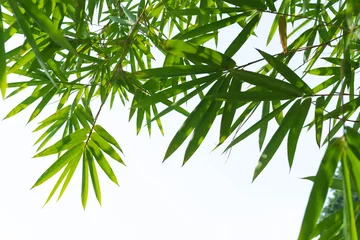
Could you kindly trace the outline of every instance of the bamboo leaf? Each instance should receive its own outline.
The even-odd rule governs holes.
[[[291,103],[291,100],[290,100],[280,106],[264,117],[257,122],[248,129],[241,134],[239,136],[232,140],[232,142],[226,147],[225,151],[226,151],[253,133],[260,128],[265,124],[266,124],[272,119],[280,112],[289,104]]]
[[[309,86],[293,71],[285,64],[276,58],[260,50],[258,50],[260,53],[270,65],[274,67],[274,69],[278,71],[287,80],[296,87],[303,90],[305,94],[311,95],[314,93],[313,92]]]
[[[231,69],[236,66],[236,62],[231,58],[217,51],[204,47],[194,44],[185,42],[181,40],[167,40],[162,43],[164,49],[177,56],[186,58],[192,61],[196,61],[205,63],[211,65],[219,66],[225,69]]]
[[[339,161],[342,154],[343,150],[344,143],[342,138],[336,138],[331,140],[319,167],[310,196],[306,209],[301,228],[298,240],[308,240],[312,234],[315,228],[327,195],[328,190],[332,183],[332,180]]]
[[[93,132],[91,135],[91,139],[100,149],[106,153],[115,160],[119,162],[120,163],[125,165],[123,161],[119,155],[109,143],[104,139],[96,132]]]
[[[174,152],[175,152],[185,140],[192,132],[194,129],[202,119],[208,110],[212,102],[210,99],[203,99],[196,107],[187,118],[182,125],[173,138],[168,147],[164,157],[164,161]],[[213,93],[217,92],[219,88],[221,85],[223,78],[222,78],[215,83],[208,92],[207,95],[211,95]]]
[[[279,32],[281,43],[283,50],[284,54],[287,54],[287,24],[286,19],[284,15],[280,15],[279,20]]]
[[[311,99],[307,97],[307,99],[303,101],[299,110],[299,114],[297,119],[294,122],[291,128],[290,129],[288,137],[288,150],[287,148],[289,165],[290,169],[291,169],[293,162],[294,157],[298,141],[300,135],[305,121],[309,111],[311,103]]]
[[[230,70],[231,74],[232,74],[239,77],[244,81],[257,86],[263,87],[269,90],[285,93],[289,95],[297,96],[301,96],[304,92],[302,90],[294,86],[280,80],[261,74],[248,71],[244,70]]]
[[[67,49],[72,53],[76,55],[77,53],[76,51],[71,45],[65,38],[63,35],[49,18],[39,9],[31,1],[23,0],[17,0],[25,10],[27,14],[29,14],[44,31],[49,34],[50,38],[59,45]]]
[[[316,141],[319,147],[321,146],[321,140],[323,124],[324,119],[323,115],[324,109],[324,97],[318,97],[316,101],[315,118],[316,136]]]
[[[49,179],[59,171],[67,164],[72,161],[77,159],[80,158],[84,147],[84,143],[80,143],[80,144],[74,146],[66,152],[56,161],[42,174],[32,187],[33,188],[40,185]]]
[[[123,152],[120,146],[116,140],[112,137],[110,133],[109,133],[103,128],[99,125],[95,125],[94,130],[104,139],[108,142],[110,143],[122,152]]]
[[[34,156],[34,158],[37,157],[42,157],[57,153],[59,153],[64,150],[71,148],[74,146],[76,146],[85,141],[87,137],[88,131],[87,129],[81,129],[74,132],[63,138],[54,144],[50,146]]]
[[[263,170],[272,158],[276,152],[287,133],[290,129],[294,121],[298,118],[299,114],[300,106],[300,99],[293,104],[293,105],[287,113],[279,127],[270,140],[260,157],[254,173],[253,182]]]
[[[112,169],[102,152],[99,147],[90,140],[88,143],[88,147],[92,154],[95,158],[100,167],[102,168],[105,173],[109,178],[111,180],[116,184],[119,185],[115,174]]]
[[[193,74],[197,74],[210,73],[217,72],[220,70],[218,66],[196,65],[189,65],[185,66],[183,65],[179,65],[177,66],[173,66],[157,68],[149,69],[144,70],[133,73],[133,76],[139,79],[145,79],[153,77],[171,77],[184,76]]]
[[[87,202],[88,197],[88,193],[89,177],[89,162],[87,159],[86,155],[86,151],[84,151],[83,154],[83,158],[82,175],[82,182],[81,193],[82,205],[85,210]]]
[[[236,54],[236,53],[243,45],[249,38],[252,33],[259,22],[260,20],[261,14],[256,14],[242,30],[239,34],[233,41],[226,50],[224,54],[230,57],[231,57]]]
[[[46,66],[39,49],[34,39],[32,34],[33,34],[28,25],[15,0],[9,0],[8,2],[19,24],[27,39],[27,40],[31,46],[32,50],[35,54],[38,61],[41,67],[44,71],[48,78],[52,83],[53,85],[57,87],[57,85],[55,81],[51,75],[50,74]],[[32,4],[31,1],[30,4]]]
[[[95,162],[92,155],[91,154],[90,150],[86,149],[85,152],[86,155],[86,159],[88,163],[90,176],[92,181],[93,188],[97,199],[101,206],[101,192],[100,185],[96,168]]]
[[[220,108],[222,104],[222,102],[217,102],[215,101],[211,103],[206,112],[203,116],[202,119],[197,125],[194,130],[193,136],[192,137],[185,151],[185,157],[184,155],[183,166],[195,152],[201,144],[203,140],[204,140],[214,121],[216,117],[217,113]],[[229,76],[223,80],[221,85],[219,88],[219,92],[225,92],[229,86],[230,78]]]

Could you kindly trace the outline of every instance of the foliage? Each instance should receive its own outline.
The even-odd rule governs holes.
[[[25,89],[33,89],[32,93],[4,117],[10,118],[31,105],[36,106],[28,121],[33,121],[51,101],[59,100],[56,111],[50,116],[42,120],[35,130],[44,132],[36,142],[39,146],[36,158],[55,154],[59,157],[40,177],[34,185],[39,186],[57,173],[62,172],[47,200],[48,202],[61,184],[60,198],[80,163],[82,167],[82,204],[86,206],[90,179],[97,198],[101,203],[100,184],[97,173],[101,168],[114,183],[119,184],[110,164],[109,158],[123,164],[120,145],[97,121],[104,104],[113,104],[118,97],[124,104],[131,100],[130,119],[135,118],[138,133],[145,123],[150,134],[154,121],[162,132],[161,117],[174,111],[187,117],[167,148],[164,159],[168,159],[192,134],[184,154],[184,164],[188,161],[201,144],[217,118],[221,118],[218,147],[226,143],[225,152],[259,129],[259,147],[263,149],[254,173],[254,181],[268,164],[287,135],[289,167],[292,166],[299,136],[304,126],[315,129],[318,146],[328,145],[316,176],[307,178],[314,182],[298,239],[311,239],[321,234],[329,239],[357,239],[357,211],[360,206],[352,201],[352,191],[360,192],[360,136],[358,132],[360,115],[354,118],[360,103],[355,73],[359,66],[360,31],[358,27],[360,4],[357,0],[339,1],[275,0],[192,0],[186,1],[170,0],[166,1],[150,0],[130,1],[108,0],[0,0],[1,7],[0,42],[0,87],[3,97],[11,97]],[[272,15],[274,20],[268,34],[267,43],[271,42],[275,33],[279,31],[283,52],[274,54],[264,50],[258,50],[261,59],[242,65],[236,63],[235,54],[259,31],[257,27],[265,14]],[[336,186],[343,191],[345,201],[343,209],[318,222],[329,188]],[[205,44],[212,40],[217,44],[220,30],[238,24],[240,31],[223,53]],[[25,36],[24,43],[9,50],[4,47],[16,33]],[[155,51],[164,56],[163,66],[158,68],[152,67]],[[332,179],[339,161],[342,165],[344,180]],[[273,136],[267,136],[269,121],[277,121],[278,127]],[[21,75],[26,80],[19,82],[6,82],[9,74]],[[323,82],[313,88],[306,78],[309,74]],[[183,105],[190,100],[196,101],[197,97],[201,99],[193,110]],[[300,58],[304,58],[301,67],[293,68],[291,63]],[[260,62],[265,64],[257,72],[248,68]],[[243,132],[240,128],[248,120],[255,123]],[[95,109],[93,99],[99,99],[100,107]],[[329,129],[327,136],[322,135],[328,125]],[[257,119],[256,111],[261,111],[261,116]],[[8,87],[13,91],[6,95]]]

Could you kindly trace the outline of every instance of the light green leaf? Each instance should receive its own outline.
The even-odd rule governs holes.
[[[64,167],[68,163],[81,157],[82,152],[84,148],[84,144],[80,142],[80,144],[74,146],[66,152],[48,168],[40,177],[32,187],[33,188],[40,185],[49,179]]]
[[[99,125],[95,125],[94,130],[104,139],[108,142],[115,146],[118,149],[122,152],[123,152],[120,146],[116,140],[112,137],[110,133],[109,133],[103,128]]]
[[[287,113],[279,127],[274,134],[265,148],[260,157],[254,173],[253,182],[263,170],[272,158],[276,152],[287,133],[290,129],[294,122],[299,116],[300,104],[300,99],[293,104],[293,105]]]
[[[83,154],[83,158],[82,175],[82,182],[81,193],[82,205],[85,210],[87,202],[88,197],[88,193],[89,177],[89,161],[87,160],[86,153],[88,151],[84,151]]]
[[[86,149],[85,152],[86,160],[88,163],[89,168],[89,172],[91,177],[93,188],[97,199],[101,206],[101,192],[100,185],[96,168],[95,162],[92,155],[91,154],[90,150]]]
[[[63,138],[54,144],[50,146],[34,156],[34,158],[37,157],[42,157],[57,153],[59,153],[64,150],[71,148],[78,145],[86,140],[88,132],[88,129],[80,129]]]
[[[116,184],[119,185],[115,174],[112,169],[99,147],[90,140],[88,143],[88,147],[92,154],[94,156],[98,163],[105,173],[109,178],[111,180]]]
[[[17,0],[24,9],[25,9],[26,13],[30,15],[35,21],[39,26],[41,28],[47,33],[48,33],[51,39],[58,44],[64,48],[68,49],[71,52],[76,55],[77,53],[76,51],[66,39],[63,35],[49,18],[45,15],[43,11],[37,8],[35,4],[34,5],[31,1],[25,0]]]
[[[189,65],[185,66],[183,65],[179,65],[177,66],[173,66],[157,68],[149,69],[144,70],[133,73],[133,76],[139,79],[145,79],[153,77],[173,77],[189,75],[194,74],[201,74],[205,73],[207,74],[215,72],[221,71],[218,66],[195,65]]]
[[[236,62],[231,58],[217,51],[204,47],[194,44],[185,42],[181,40],[167,40],[162,43],[164,49],[177,56],[186,58],[192,61],[196,61],[205,63],[211,65],[219,66],[225,69],[231,69],[236,66]]]
[[[339,161],[344,149],[344,142],[342,138],[336,138],[331,140],[319,167],[310,196],[306,209],[301,228],[298,240],[308,240],[312,234],[315,228],[326,198],[329,187],[331,186],[333,177]]]
[[[119,155],[109,143],[104,139],[96,132],[93,132],[91,135],[91,139],[100,149],[106,153],[115,160],[119,162],[120,163],[125,165],[123,161]]]
[[[212,23],[184,31],[175,36],[173,39],[180,39],[178,40],[184,39],[188,39],[196,37],[207,33],[216,31],[220,29],[241,21],[245,19],[249,14],[248,12],[241,14],[217,21],[217,22]]]

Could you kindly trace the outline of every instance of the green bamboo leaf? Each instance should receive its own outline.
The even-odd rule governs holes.
[[[206,112],[203,116],[201,120],[196,126],[192,137],[185,151],[184,159],[183,161],[183,165],[186,163],[195,152],[201,144],[202,142],[205,138],[213,123],[222,104],[222,102],[213,101],[208,108]],[[218,91],[221,92],[225,92],[228,88],[231,77],[232,76],[227,76],[222,82],[221,86],[220,86]]]
[[[315,87],[312,89],[314,93],[317,93],[325,89],[330,86],[331,86],[335,83],[339,81],[340,77],[341,76],[336,75],[334,76],[333,76],[323,82],[319,84]]]
[[[50,91],[53,86],[51,86],[47,85],[40,89],[38,88],[35,89],[31,95],[14,108],[8,113],[4,119],[6,119],[15,115],[23,110],[33,103],[38,99],[43,96]]]
[[[334,174],[343,151],[344,143],[342,138],[336,138],[331,140],[319,167],[310,196],[306,209],[301,228],[298,240],[308,240],[312,234],[315,228],[327,195],[328,190],[331,185]]]
[[[185,42],[181,40],[169,40],[162,42],[164,49],[177,56],[186,58],[192,61],[196,61],[205,63],[211,65],[219,66],[226,69],[231,69],[236,66],[236,62],[232,58],[225,55],[217,51],[204,47],[194,44]]]
[[[40,28],[44,30],[45,32],[49,34],[50,38],[59,45],[69,50],[72,54],[76,55],[77,53],[76,51],[66,39],[56,26],[44,13],[44,12],[37,8],[37,6],[30,1],[24,0],[17,0],[25,10],[27,14],[28,14],[33,18]]]
[[[231,127],[235,114],[237,108],[236,107],[236,103],[230,101],[226,101],[225,103],[221,121],[220,129],[219,144],[222,144],[230,134]],[[233,78],[230,85],[229,89],[229,93],[236,92],[241,90],[242,83],[241,79]]]
[[[109,143],[104,139],[96,132],[93,132],[91,135],[91,139],[100,149],[106,153],[115,160],[124,165],[125,165],[123,161],[119,155]]]
[[[275,100],[279,100],[294,99],[295,97],[294,95],[290,95],[285,93],[274,92],[264,91],[251,91],[247,92],[229,93],[221,93],[209,96],[207,98],[215,99],[221,101],[230,101],[234,102],[245,101],[245,102],[252,101],[262,101]]]
[[[327,120],[331,118],[338,118],[340,115],[345,114],[354,110],[358,109],[358,108],[360,104],[360,97],[358,97],[338,107],[334,110],[326,114],[324,114],[323,121]]]
[[[201,121],[208,110],[212,102],[210,99],[203,99],[196,107],[186,119],[182,125],[173,138],[168,147],[164,157],[164,161],[174,152],[176,151],[185,140],[191,133],[198,124]],[[211,95],[212,93],[216,93],[221,85],[223,78],[221,78],[214,84],[208,92],[207,95]]]
[[[71,148],[78,145],[86,140],[88,132],[88,129],[80,129],[63,138],[57,142],[34,156],[34,158],[37,157],[42,157],[57,153],[59,153],[64,150]]]
[[[239,34],[233,41],[226,50],[224,54],[230,57],[234,56],[236,53],[243,45],[248,39],[253,32],[259,21],[260,21],[261,15],[259,12],[258,14],[256,14],[242,30]]]
[[[119,185],[115,174],[112,169],[102,152],[98,146],[90,140],[88,143],[88,147],[92,154],[95,158],[100,167],[102,168],[105,173],[109,178],[111,180],[116,184]]]
[[[185,103],[189,100],[193,98],[195,96],[201,94],[203,90],[207,87],[211,85],[212,81],[210,81],[206,83],[197,88],[191,92],[187,94],[176,102],[172,104],[169,104],[167,108],[162,111],[157,115],[153,117],[154,118],[150,120],[152,121],[160,119],[160,118],[173,110],[177,110],[181,104]],[[191,114],[183,114],[188,117]]]
[[[109,133],[103,128],[99,125],[95,125],[94,130],[104,139],[108,142],[110,143],[122,152],[123,152],[120,146],[116,140],[112,137],[110,133]]]
[[[245,20],[248,15],[249,17],[250,12],[245,12],[245,13],[234,16],[217,21],[209,24],[194,28],[195,29],[186,30],[180,33],[173,37],[173,39],[177,39],[180,40],[193,38],[207,33],[217,31],[222,28],[226,27],[238,22]]]
[[[255,10],[266,10],[267,8],[267,6],[262,2],[264,1],[256,0],[249,1],[245,0],[223,0],[226,2],[234,5],[237,6],[244,8]]]
[[[244,70],[230,70],[231,74],[239,77],[244,81],[257,86],[263,87],[269,90],[273,90],[273,91],[285,93],[289,95],[297,96],[301,96],[304,92],[302,90],[292,85],[277,79],[261,74],[248,71]]]
[[[347,157],[347,153],[351,153],[351,149],[347,147],[343,154],[341,161],[342,161],[343,178],[344,178],[343,182],[344,196],[344,228],[343,226],[344,232],[344,238],[346,239],[357,240],[358,238],[356,226],[355,221],[355,215],[353,209],[353,198],[351,189],[351,185],[350,172],[349,165]],[[358,162],[360,160],[358,159],[354,159]]]
[[[267,130],[268,126],[268,124],[266,123],[260,128],[259,135],[259,149],[261,150],[266,137]],[[261,118],[263,118],[269,114],[270,106],[270,102],[268,101],[263,101],[262,115]]]
[[[64,179],[67,174],[69,173],[71,166],[71,165],[69,162],[66,167],[63,171],[53,188],[48,197],[46,201],[43,206],[43,207],[50,201],[52,197],[55,193],[58,188]]]
[[[340,76],[340,71],[341,73],[340,67],[319,67],[321,68],[317,68],[309,70],[308,73],[315,75],[322,76],[331,76],[333,75]]]
[[[265,124],[266,124],[278,114],[288,105],[293,101],[291,100],[288,101],[272,111],[272,112],[267,115],[261,119],[244,132],[234,139],[232,141],[226,148],[224,151],[226,151],[253,133],[260,128]]]
[[[185,66],[183,65],[179,65],[177,66],[173,66],[157,68],[149,69],[144,70],[133,73],[133,76],[139,79],[145,79],[153,77],[171,77],[184,76],[194,74],[201,74],[205,73],[207,74],[215,72],[217,72],[220,70],[218,66],[198,65],[189,65]]]
[[[87,202],[88,196],[89,177],[89,162],[87,159],[86,155],[86,151],[84,151],[83,154],[83,158],[82,175],[82,182],[81,193],[82,205],[85,210]]]
[[[137,108],[141,108],[156,104],[163,101],[175,96],[188,90],[192,89],[205,83],[210,83],[216,80],[220,75],[218,74],[211,74],[211,75],[183,83],[166,89],[158,92],[149,96],[145,96],[141,98],[139,102],[132,107]]]
[[[243,8],[233,7],[235,8],[225,7],[223,8],[199,8],[179,9],[173,9],[168,11],[169,14],[177,16],[190,16],[216,14],[234,13],[239,12],[243,12],[247,10]]]
[[[89,168],[89,172],[91,177],[93,188],[97,199],[101,206],[101,192],[100,185],[96,168],[95,162],[92,155],[91,154],[90,150],[86,149],[85,151],[86,155],[86,159],[88,163]]]
[[[82,152],[84,148],[84,143],[80,143],[80,144],[74,146],[66,152],[48,168],[39,178],[32,187],[33,188],[40,185],[49,179],[59,171],[67,164],[72,161],[81,157]]]
[[[316,101],[315,117],[316,135],[316,141],[319,147],[321,146],[321,139],[323,126],[324,118],[323,111],[324,113],[324,97],[318,97]]]
[[[81,154],[79,154],[78,153],[77,158],[73,159],[68,165],[70,165],[70,168],[68,173],[65,179],[62,187],[59,194],[57,201],[59,201],[61,197],[66,189],[75,171],[83,153],[82,151]]]
[[[331,185],[328,187],[335,190],[343,190],[343,180],[338,178],[333,178],[332,181]],[[310,177],[305,177],[301,179],[309,180],[313,182],[315,181],[316,177],[317,176],[308,176]],[[355,186],[352,186],[352,191],[355,192],[357,191]]]
[[[308,98],[303,101],[299,110],[298,118],[295,120],[291,128],[290,129],[288,137],[288,143],[287,147],[289,165],[290,169],[291,169],[297,145],[299,137],[303,128],[304,123],[308,114],[311,104],[311,100],[312,99]]]
[[[296,87],[300,89],[302,89],[305,94],[311,95],[314,93],[313,92],[309,86],[293,71],[285,64],[276,58],[260,50],[258,50],[259,52],[271,66],[273,66],[275,70],[279,72],[283,77]]]
[[[1,9],[0,10],[0,87],[1,93],[3,98],[5,98],[7,85],[6,63],[6,61],[5,44],[4,30],[3,21],[3,15]]]
[[[57,92],[58,90],[57,88],[53,88],[45,95],[43,97],[41,101],[37,106],[31,115],[28,121],[28,123],[30,122],[40,114],[43,109],[47,106],[50,101],[54,96]]]
[[[45,119],[41,122],[40,123],[40,124],[33,132],[39,131],[40,130],[51,124],[56,121],[67,119],[70,110],[70,106],[68,106],[66,107],[61,109],[56,111],[56,112]]]
[[[280,145],[283,140],[293,124],[293,122],[299,117],[300,103],[300,99],[293,104],[293,105],[287,113],[279,127],[270,140],[260,157],[254,173],[253,182],[263,170],[272,158],[276,152]]]
[[[45,64],[45,62],[42,58],[41,52],[40,51],[32,34],[33,34],[28,25],[26,21],[24,16],[20,10],[16,1],[14,0],[9,0],[8,2],[23,32],[27,39],[27,40],[31,46],[32,50],[35,54],[38,61],[41,67],[44,71],[49,80],[51,81],[54,86],[57,86],[56,82],[50,74]],[[32,4],[31,1],[30,4]]]

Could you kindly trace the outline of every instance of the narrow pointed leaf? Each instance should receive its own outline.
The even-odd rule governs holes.
[[[102,168],[105,173],[109,178],[111,180],[116,184],[119,185],[115,174],[112,169],[99,147],[90,140],[88,143],[88,147],[92,154],[95,158],[100,167]]]
[[[309,111],[311,103],[311,99],[309,98],[302,102],[301,106],[299,110],[299,115],[297,119],[294,122],[289,132],[288,139],[287,149],[289,165],[290,169],[291,169],[294,157],[298,142],[299,137],[303,128],[304,124],[305,121]]]
[[[321,141],[322,131],[324,119],[324,114],[323,116],[324,108],[324,97],[318,97],[316,101],[315,118],[316,136],[316,141],[319,147],[321,146]]]
[[[259,21],[261,16],[260,14],[256,14],[251,20],[242,30],[239,34],[233,41],[226,50],[224,54],[230,57],[234,56],[243,45],[249,38],[253,32]]]
[[[306,209],[301,228],[298,240],[308,240],[312,234],[315,228],[322,209],[325,202],[329,187],[331,186],[334,174],[343,151],[343,147],[344,143],[342,138],[336,138],[331,140],[326,151],[324,156],[320,164],[317,174],[315,178],[314,183]]]
[[[104,139],[108,142],[110,143],[122,152],[123,152],[120,146],[116,140],[112,137],[110,133],[109,133],[103,128],[99,125],[95,125],[94,130]]]
[[[73,160],[78,158],[81,156],[84,146],[83,142],[73,147],[66,152],[48,168],[40,177],[32,187],[33,188],[40,185],[49,179],[59,171],[67,164]]]
[[[191,43],[185,42],[181,40],[168,40],[163,42],[164,49],[177,56],[186,58],[192,61],[196,61],[205,63],[211,65],[219,66],[226,69],[231,69],[236,66],[236,62],[232,58],[212,49],[201,46]]]
[[[34,156],[35,157],[42,157],[61,152],[62,151],[73,147],[74,146],[84,142],[85,141],[87,137],[88,131],[87,129],[80,129],[63,138],[54,144],[50,146]]]
[[[253,180],[254,181],[263,170],[272,158],[276,152],[293,123],[298,117],[300,108],[300,99],[293,104],[293,105],[287,113],[279,127],[272,137],[262,153],[255,170]]]
[[[100,149],[106,153],[115,160],[122,164],[125,164],[119,155],[111,145],[96,132],[93,132],[91,135],[91,139]]]
[[[305,94],[311,95],[314,93],[313,92],[309,86],[293,71],[285,64],[276,58],[260,50],[258,50],[260,53],[271,66],[283,76],[292,84],[296,87],[303,90]]]
[[[254,85],[263,87],[269,90],[273,90],[273,91],[285,93],[289,95],[300,96],[304,93],[303,92],[302,90],[292,85],[277,79],[261,74],[248,71],[244,70],[230,70],[231,74],[235,75],[233,76],[238,76],[244,81]]]
[[[96,168],[95,162],[92,155],[91,154],[90,150],[86,149],[86,159],[88,163],[90,176],[92,181],[93,188],[97,199],[101,206],[101,192],[100,185]]]

